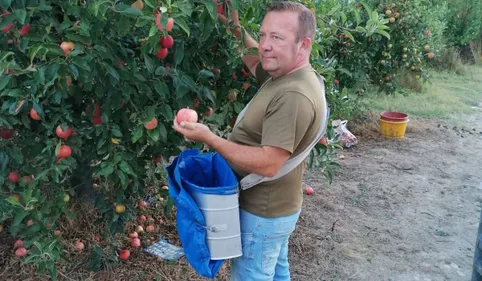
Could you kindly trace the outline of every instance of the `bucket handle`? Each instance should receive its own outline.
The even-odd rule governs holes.
[[[205,229],[210,232],[214,232],[213,233],[225,231],[227,230],[227,226],[226,224],[216,225],[206,226],[202,225],[199,223],[195,221],[194,222],[195,224]]]

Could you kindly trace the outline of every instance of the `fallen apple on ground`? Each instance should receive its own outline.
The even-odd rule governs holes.
[[[120,251],[119,255],[120,259],[125,260],[127,260],[128,259],[130,255],[130,251],[126,249],[124,249]]]

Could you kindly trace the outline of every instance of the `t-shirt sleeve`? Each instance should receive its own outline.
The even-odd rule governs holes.
[[[269,77],[271,75],[263,69],[262,66],[261,62],[259,62],[256,67],[255,74],[257,82],[260,84],[264,83]]]
[[[261,146],[272,146],[282,148],[292,153],[296,148],[305,134],[313,123],[315,114],[312,103],[308,98],[301,94],[296,92],[283,92],[270,103],[263,121],[262,136]]]

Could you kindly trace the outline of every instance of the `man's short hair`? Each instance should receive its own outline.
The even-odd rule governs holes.
[[[267,8],[268,12],[272,11],[275,12],[290,11],[297,12],[299,16],[298,18],[299,28],[296,38],[296,42],[299,42],[302,38],[307,37],[311,38],[311,40],[314,40],[314,36],[316,27],[316,20],[314,15],[312,11],[302,4],[301,3],[286,1],[275,1],[269,4]]]

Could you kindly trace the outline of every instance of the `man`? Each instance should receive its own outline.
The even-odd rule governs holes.
[[[272,2],[260,28],[260,40],[259,44],[246,33],[246,46],[258,48],[259,56],[247,55],[241,58],[262,86],[259,92],[253,99],[244,116],[234,128],[228,140],[219,137],[210,131],[208,127],[200,123],[174,122],[174,128],[187,139],[205,143],[224,157],[241,179],[251,173],[267,177],[274,177],[288,159],[301,153],[313,142],[319,130],[325,115],[325,100],[322,94],[324,90],[309,62],[316,24],[313,13],[301,4],[292,2]],[[240,192],[240,215],[243,255],[231,261],[231,281],[241,281],[290,280],[288,257],[288,243],[290,235],[294,230],[300,214],[303,196],[302,183],[304,164],[300,164],[290,172],[278,179],[261,183]],[[239,20],[236,10],[230,15],[234,24],[239,27]],[[241,39],[241,28],[232,31],[237,38]],[[218,18],[224,23],[228,20],[222,15]]]

